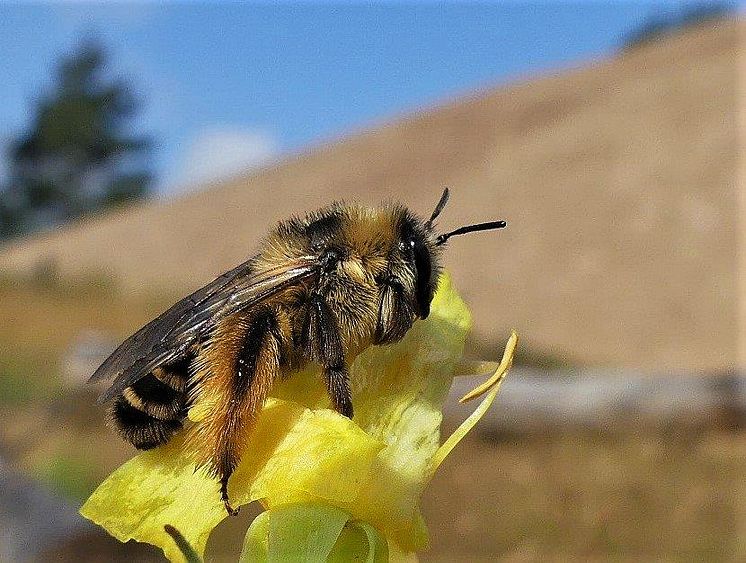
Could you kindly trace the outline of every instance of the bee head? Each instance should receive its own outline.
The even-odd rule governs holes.
[[[440,255],[443,246],[451,237],[471,232],[505,227],[504,220],[466,226],[443,234],[436,233],[434,223],[449,199],[449,190],[445,189],[429,219],[423,220],[401,205],[385,205],[377,209],[338,203],[310,214],[303,221],[288,223],[285,228],[289,233],[295,229],[300,233],[305,253],[315,256],[327,287],[354,286],[358,297],[367,292],[376,295],[382,286],[391,286],[397,288],[395,293],[409,303],[408,311],[422,319],[428,318],[440,271]],[[400,317],[410,316],[399,310]],[[402,326],[408,325],[402,320]]]

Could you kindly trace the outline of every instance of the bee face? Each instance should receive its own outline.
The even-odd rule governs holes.
[[[396,289],[397,299],[407,301],[407,306],[415,316],[423,319],[428,316],[439,273],[439,250],[435,245],[435,235],[431,227],[403,206],[386,206],[372,209],[354,206],[346,207],[336,206],[310,216],[303,230],[308,251],[319,261],[328,278],[327,287],[336,286],[350,289],[349,299],[378,299],[391,285]]]

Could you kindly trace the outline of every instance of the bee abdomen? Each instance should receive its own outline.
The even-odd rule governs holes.
[[[158,369],[139,380],[124,390],[122,397],[133,407],[161,420],[170,420],[180,417],[184,408],[186,396],[184,385],[181,389],[176,389],[155,375],[164,370]]]
[[[121,396],[117,398],[110,410],[111,417],[117,432],[139,449],[150,449],[166,442],[182,428],[187,408],[187,371],[169,368],[158,368],[125,389]]]
[[[134,445],[137,449],[147,450],[166,443],[172,436],[182,428],[182,423],[181,419],[169,420],[160,420],[132,406],[124,397],[120,396],[114,403],[110,413],[120,435]]]

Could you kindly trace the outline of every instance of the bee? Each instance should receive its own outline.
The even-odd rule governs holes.
[[[229,501],[228,481],[243,455],[245,441],[274,382],[312,363],[319,365],[334,409],[348,418],[353,416],[348,367],[357,354],[371,345],[386,345],[401,340],[416,320],[427,318],[439,278],[441,250],[450,237],[471,232],[506,227],[504,220],[466,226],[444,234],[435,233],[434,222],[448,201],[449,192],[446,188],[429,219],[424,221],[400,204],[386,204],[375,208],[336,203],[301,218],[295,217],[279,223],[265,239],[254,256],[183,299],[128,338],[97,368],[90,381],[115,378],[98,400],[109,405],[109,419],[119,434],[137,448],[147,450],[163,444],[183,429],[188,433],[186,442],[197,467],[205,467],[220,484],[220,496],[228,514],[236,514]],[[199,402],[204,415],[199,421],[186,424],[188,409]]]

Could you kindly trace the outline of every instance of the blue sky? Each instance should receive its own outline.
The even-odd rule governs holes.
[[[656,14],[679,10],[684,2],[512,2],[488,4],[440,4],[417,2],[379,5],[302,3],[272,5],[243,3],[17,4],[0,7],[0,143],[24,128],[32,102],[47,86],[58,55],[71,50],[86,33],[98,36],[111,52],[114,73],[130,77],[147,104],[137,124],[138,130],[152,134],[158,143],[153,159],[161,193],[174,194],[195,183],[250,167],[312,144],[471,90],[567,66],[615,52],[625,35]]]

